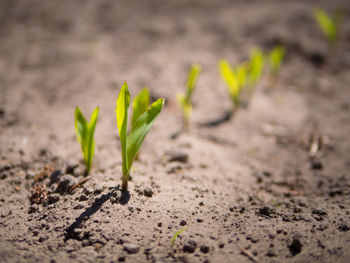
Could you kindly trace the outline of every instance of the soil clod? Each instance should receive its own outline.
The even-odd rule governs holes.
[[[196,249],[197,245],[195,241],[193,240],[191,240],[187,242],[183,247],[183,252],[188,253],[194,253]]]
[[[300,253],[302,249],[302,245],[298,238],[293,238],[293,241],[292,242],[288,247],[292,255],[293,256],[294,256]]]
[[[125,243],[123,246],[124,251],[125,251],[129,254],[134,254],[138,253],[139,249],[139,246],[137,244],[129,243]]]

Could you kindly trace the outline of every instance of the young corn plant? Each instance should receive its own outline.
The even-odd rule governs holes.
[[[269,67],[269,74],[272,85],[273,86],[277,79],[279,74],[283,59],[284,59],[285,53],[285,49],[283,46],[279,45],[273,48],[268,55]]]
[[[232,68],[229,62],[225,60],[221,60],[220,62],[219,60],[219,69],[221,77],[226,84],[229,93],[231,98],[231,100],[233,103],[233,109],[232,111],[233,113],[239,109],[241,101],[240,100],[241,93],[246,84],[247,74],[247,63],[245,62],[243,63],[235,69],[232,69]]]
[[[192,95],[199,75],[201,71],[201,67],[197,64],[193,64],[189,72],[186,84],[186,94],[181,93],[177,95],[177,99],[182,109],[183,115],[183,120],[184,128],[186,129],[188,128],[190,116],[192,111]]]
[[[323,9],[319,8],[315,8],[313,11],[313,16],[327,41],[329,47],[333,47],[338,38],[338,34],[340,26],[342,19],[342,12],[340,11],[339,10],[332,15],[327,14]]]
[[[90,122],[88,123],[82,113],[78,106],[75,110],[75,130],[77,138],[81,146],[82,153],[86,167],[86,171],[87,175],[90,172],[94,154],[95,146],[94,137],[94,133],[96,125],[98,118],[99,108],[97,107],[93,112],[90,118]]]
[[[150,107],[137,118],[134,124],[133,124],[129,133],[127,131],[128,113],[128,109],[130,102],[130,95],[127,84],[125,81],[120,90],[116,103],[116,113],[117,123],[121,145],[122,161],[122,190],[127,192],[128,188],[128,182],[130,173],[134,159],[140,148],[145,138],[152,126],[156,118],[161,111],[164,103],[164,99],[159,99],[153,103]]]

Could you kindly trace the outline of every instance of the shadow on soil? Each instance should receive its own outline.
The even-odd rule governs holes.
[[[103,195],[95,200],[95,202],[89,207],[78,217],[76,219],[66,230],[65,237],[65,242],[69,239],[77,239],[77,240],[81,239],[78,232],[74,230],[79,229],[82,224],[82,223],[86,221],[101,208],[103,204],[107,201],[111,199],[111,197],[115,197],[118,191],[121,193],[121,194],[118,201],[119,204],[124,205],[128,203],[130,199],[130,195],[128,191],[124,191],[120,190],[118,185],[118,187],[114,188],[108,193]]]

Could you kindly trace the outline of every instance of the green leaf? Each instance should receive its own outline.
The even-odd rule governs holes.
[[[336,40],[337,36],[337,28],[335,22],[325,11],[320,8],[315,8],[313,11],[313,15],[325,37],[326,37],[329,43],[331,44]]]
[[[247,71],[247,64],[248,63],[244,62],[236,69],[236,74],[238,82],[238,87],[239,87],[237,92],[240,93],[243,88],[244,87],[246,83]],[[235,95],[238,96],[239,96],[239,94]]]
[[[251,53],[250,58],[248,69],[248,80],[247,80],[250,87],[254,87],[260,79],[264,68],[264,56],[260,49],[256,48],[254,49],[253,49]]]
[[[90,124],[87,122],[81,111],[78,107],[76,107],[75,112],[75,129],[77,138],[81,146],[82,151],[84,160],[86,167],[87,172],[90,172],[91,167],[94,153],[95,146],[94,141],[94,133],[98,117],[99,108],[98,107],[96,108],[91,116]]]
[[[139,93],[134,99],[132,105],[133,112],[132,114],[131,127],[133,127],[138,118],[148,109],[150,102],[150,97],[149,92],[147,88],[143,88]]]
[[[187,90],[185,99],[187,104],[191,104],[191,97],[201,69],[200,65],[196,64],[193,64],[190,70],[186,84]]]
[[[222,78],[226,84],[230,95],[233,102],[236,107],[238,107],[239,103],[239,99],[241,90],[243,86],[242,86],[245,81],[245,70],[243,66],[243,65],[237,69],[233,71],[229,62],[225,60],[220,60],[219,63],[219,68],[220,74]]]
[[[123,176],[124,178],[128,178],[129,172],[129,165],[131,166],[132,165],[128,163],[127,154],[127,129],[128,109],[130,102],[130,95],[128,89],[128,87],[126,82],[126,80],[120,90],[117,100],[116,105],[116,112],[117,124],[121,143],[122,155],[122,168]]]
[[[86,160],[87,171],[89,172],[91,167],[95,149],[94,134],[97,121],[98,120],[99,108],[97,107],[92,114],[90,119],[88,136],[87,153],[87,162]]]
[[[280,70],[281,65],[285,54],[285,49],[283,46],[277,45],[279,46],[274,47],[269,54],[269,60],[270,74],[274,75],[272,76],[277,76]]]
[[[164,103],[164,99],[159,99],[151,105],[146,112],[141,115],[137,120],[135,124],[127,137],[127,159],[128,167],[127,174],[129,174],[133,161],[143,142],[146,136],[153,124],[156,118],[161,111]]]
[[[175,243],[175,241],[178,235],[182,233],[183,231],[187,230],[187,228],[183,228],[181,229],[175,233],[172,239],[172,243],[171,241],[172,247],[173,247]]]
[[[192,106],[191,103],[187,103],[185,95],[182,93],[178,93],[180,94],[177,94],[176,98],[179,104],[180,104],[183,111],[183,113],[186,119],[188,119],[190,116],[192,110]]]

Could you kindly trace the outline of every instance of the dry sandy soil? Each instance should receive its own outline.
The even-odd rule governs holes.
[[[0,262],[349,262],[350,254],[350,13],[348,1],[232,1],[187,0],[159,1],[79,1],[1,0],[0,8]],[[139,160],[135,162],[128,194],[120,192],[121,160],[115,113],[115,101],[124,79],[128,81],[132,96],[145,86],[149,87],[153,97],[166,97],[167,103],[143,145]],[[273,88],[264,77],[247,109],[242,109],[234,118],[215,127],[200,127],[200,123],[220,118],[232,105],[217,70],[218,59],[225,58],[236,65],[247,58],[252,48],[259,45],[266,53],[276,44],[283,44],[287,51],[279,79]],[[96,129],[96,149],[92,173],[85,178],[80,149],[74,133],[74,108],[79,105],[88,116],[98,104],[101,114]],[[181,113],[176,103],[176,93],[183,90],[188,69],[193,62],[201,64],[203,69],[194,96],[194,107],[190,130],[174,139],[170,137],[181,128]],[[339,41],[333,51],[328,53],[326,43],[310,12],[316,5],[332,11],[339,6],[343,7],[344,18]],[[310,143],[321,146],[314,157],[310,157]],[[175,233],[182,228],[187,228],[177,237],[174,247],[170,242]],[[86,182],[70,192],[71,187],[86,178]]]

